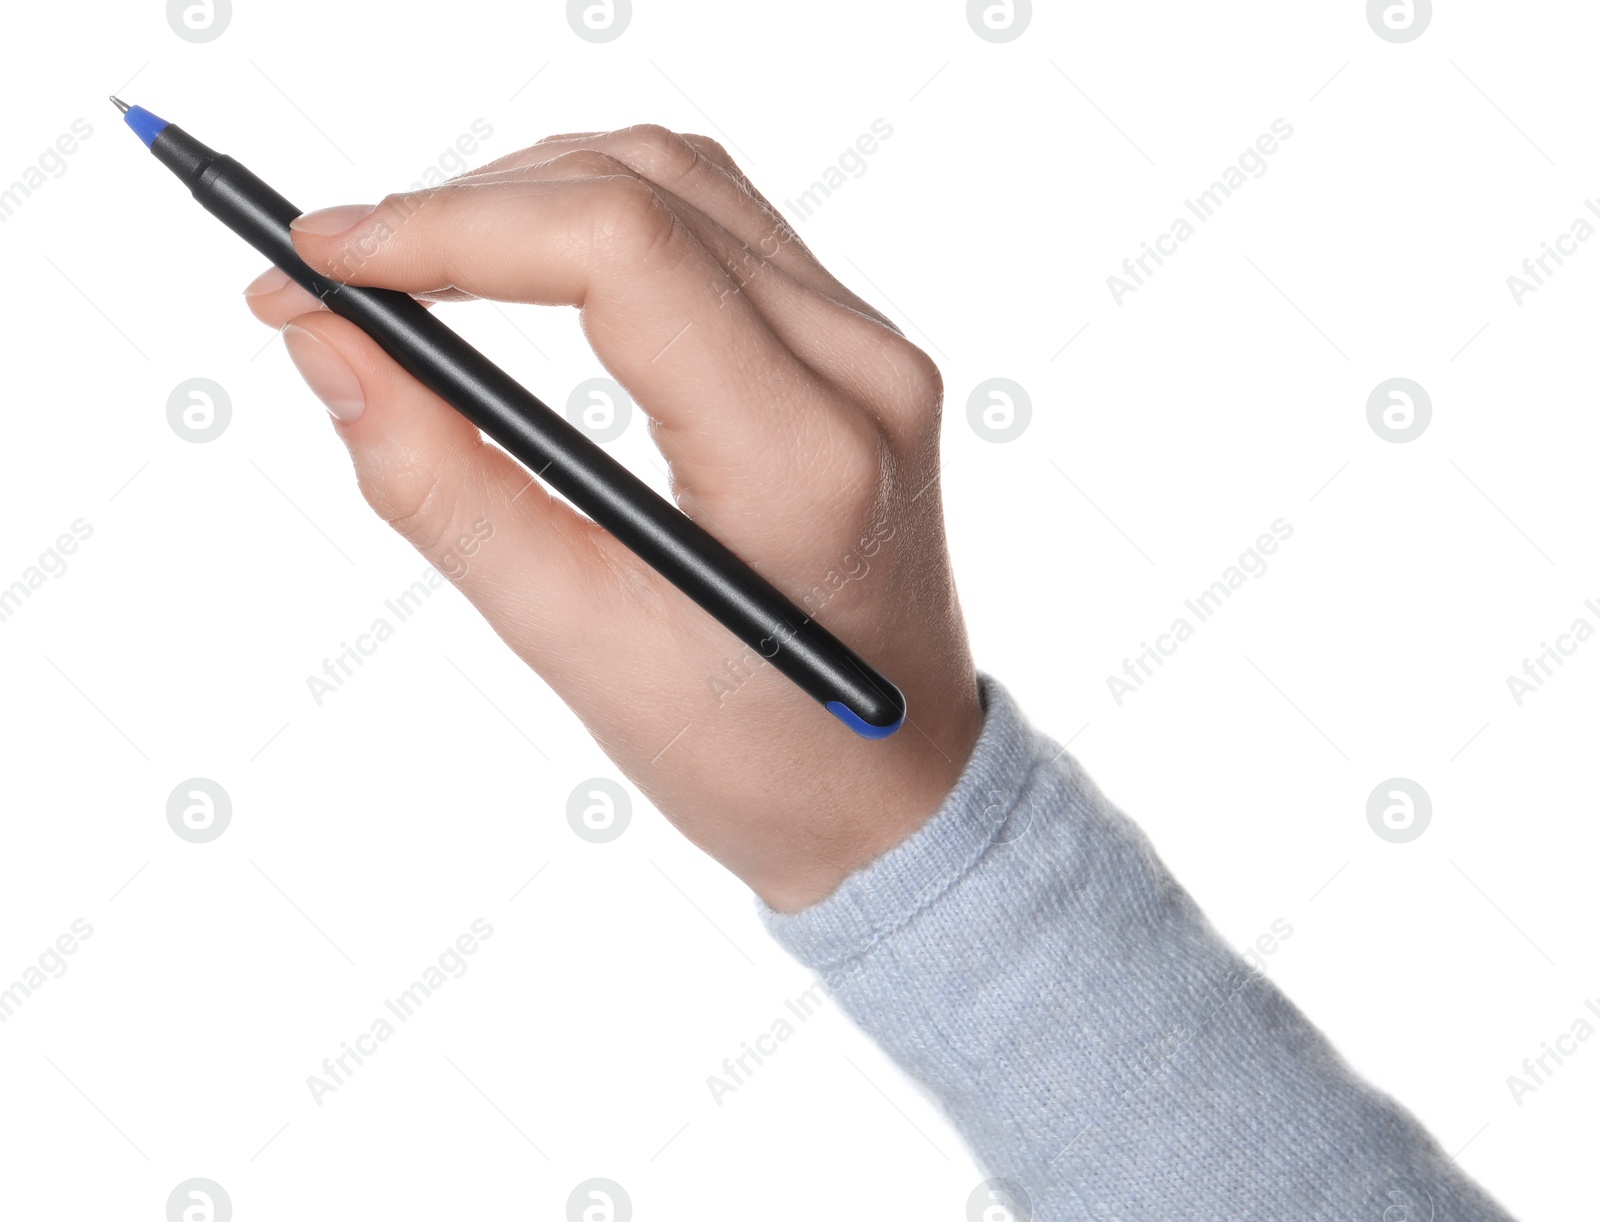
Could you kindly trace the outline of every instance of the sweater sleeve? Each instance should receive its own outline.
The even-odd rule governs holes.
[[[1004,686],[980,675],[985,721],[975,752],[941,810],[908,839],[847,879],[832,896],[796,914],[781,914],[756,901],[765,926],[794,957],[817,973],[853,1020],[936,1098],[987,1171],[1001,1216],[1037,1220],[1307,1222],[1485,1222],[1510,1216],[1462,1174],[1404,1107],[1362,1081],[1274,985],[1223,942],[1131,821],[1106,801],[1070,755],[1030,727]]]

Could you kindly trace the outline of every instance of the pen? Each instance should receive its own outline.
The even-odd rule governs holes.
[[[900,729],[906,714],[904,697],[896,687],[675,506],[663,499],[577,428],[505,373],[406,293],[344,284],[316,273],[298,256],[291,242],[289,222],[302,212],[234,159],[217,153],[177,126],[113,97],[126,122],[157,158],[184,182],[201,205],[337,314],[356,324],[401,366],[622,543],[863,738],[883,739]]]

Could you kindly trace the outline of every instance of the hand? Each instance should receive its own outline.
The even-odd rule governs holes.
[[[679,507],[903,688],[909,723],[887,742],[862,741],[608,534],[552,496],[464,418],[401,370],[369,337],[274,271],[247,289],[251,311],[283,332],[292,359],[332,413],[370,506],[435,563],[465,536],[493,531],[455,581],[502,637],[570,705],[605,751],[669,820],[780,911],[795,911],[829,895],[845,877],[903,839],[939,808],[967,760],[981,723],[974,670],[948,560],[938,482],[941,379],[935,364],[886,319],[827,272],[715,141],[644,125],[614,132],[552,137],[437,188],[310,214],[295,222],[295,246],[310,266],[341,281],[406,291],[428,302],[481,298],[576,307],[597,356],[648,416]]]

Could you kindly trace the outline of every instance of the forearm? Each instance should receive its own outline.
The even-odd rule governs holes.
[[[1407,1111],[1360,1080],[1281,992],[1224,944],[1157,858],[1141,832],[1102,797],[1070,757],[1027,725],[1005,689],[986,679],[987,714],[980,742],[955,791],[933,819],[818,905],[790,917],[762,908],[769,929],[797,958],[822,974],[852,1017],[936,1095],[989,1172],[1022,1184],[1039,1219],[1257,1219],[1444,1218],[1465,1222],[1509,1217],[1461,1174]],[[1397,1192],[1410,1196],[1412,1212],[1386,1216]]]

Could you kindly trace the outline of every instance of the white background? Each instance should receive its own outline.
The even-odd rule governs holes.
[[[1600,193],[1592,126],[1593,5],[1453,3],[1411,44],[1380,40],[1358,2],[1044,6],[1014,42],[979,39],[959,4],[639,4],[622,38],[594,46],[573,34],[561,5],[242,4],[215,42],[180,40],[157,2],[9,8],[0,183],[21,177],[81,117],[93,134],[0,225],[8,381],[0,587],[18,578],[80,517],[94,532],[0,629],[7,790],[0,853],[0,985],[18,976],[78,917],[95,933],[0,1029],[0,1192],[20,1216],[161,1218],[172,1186],[193,1175],[223,1183],[239,1217],[559,1217],[580,1179],[616,1179],[642,1218],[961,1218],[980,1174],[935,1111],[830,1005],[719,1108],[705,1081],[810,983],[759,928],[748,892],[642,806],[615,843],[590,845],[567,827],[568,793],[614,770],[557,700],[447,586],[318,708],[305,682],[425,566],[366,510],[324,413],[238,295],[261,261],[200,211],[116,121],[113,88],[239,157],[305,208],[372,200],[418,180],[478,118],[493,126],[478,163],[555,133],[652,121],[721,138],[774,201],[798,195],[881,117],[894,134],[799,230],[823,260],[939,357],[947,384],[945,497],[976,656],[1143,827],[1231,944],[1243,948],[1281,917],[1293,926],[1268,970],[1367,1077],[1402,1100],[1518,1217],[1572,1218],[1591,1188],[1600,1041],[1589,1042],[1519,1106],[1506,1083],[1596,999],[1593,754],[1600,643],[1589,642],[1519,708],[1505,681],[1596,599],[1592,325],[1600,243],[1592,241],[1518,305],[1505,281]],[[448,306],[450,321],[552,403],[599,370],[569,312]],[[495,926],[469,967],[319,1107],[305,1082],[479,916]],[[1279,517],[1295,531],[1255,578],[1120,707],[1106,681]],[[1143,287],[1117,305],[1105,282],[1281,117],[1295,134]],[[186,844],[166,824],[167,795],[189,777],[214,778],[232,796],[232,825],[209,845]],[[1366,823],[1368,793],[1398,775],[1432,795],[1433,823],[1414,843],[1387,844]],[[1017,441],[994,445],[967,424],[968,392],[997,375],[1027,388],[1034,417]],[[1392,376],[1426,386],[1434,417],[1416,442],[1386,442],[1367,423],[1368,392]],[[217,440],[195,445],[168,427],[167,395],[193,376],[225,387],[233,419]],[[639,420],[612,449],[660,485]]]

